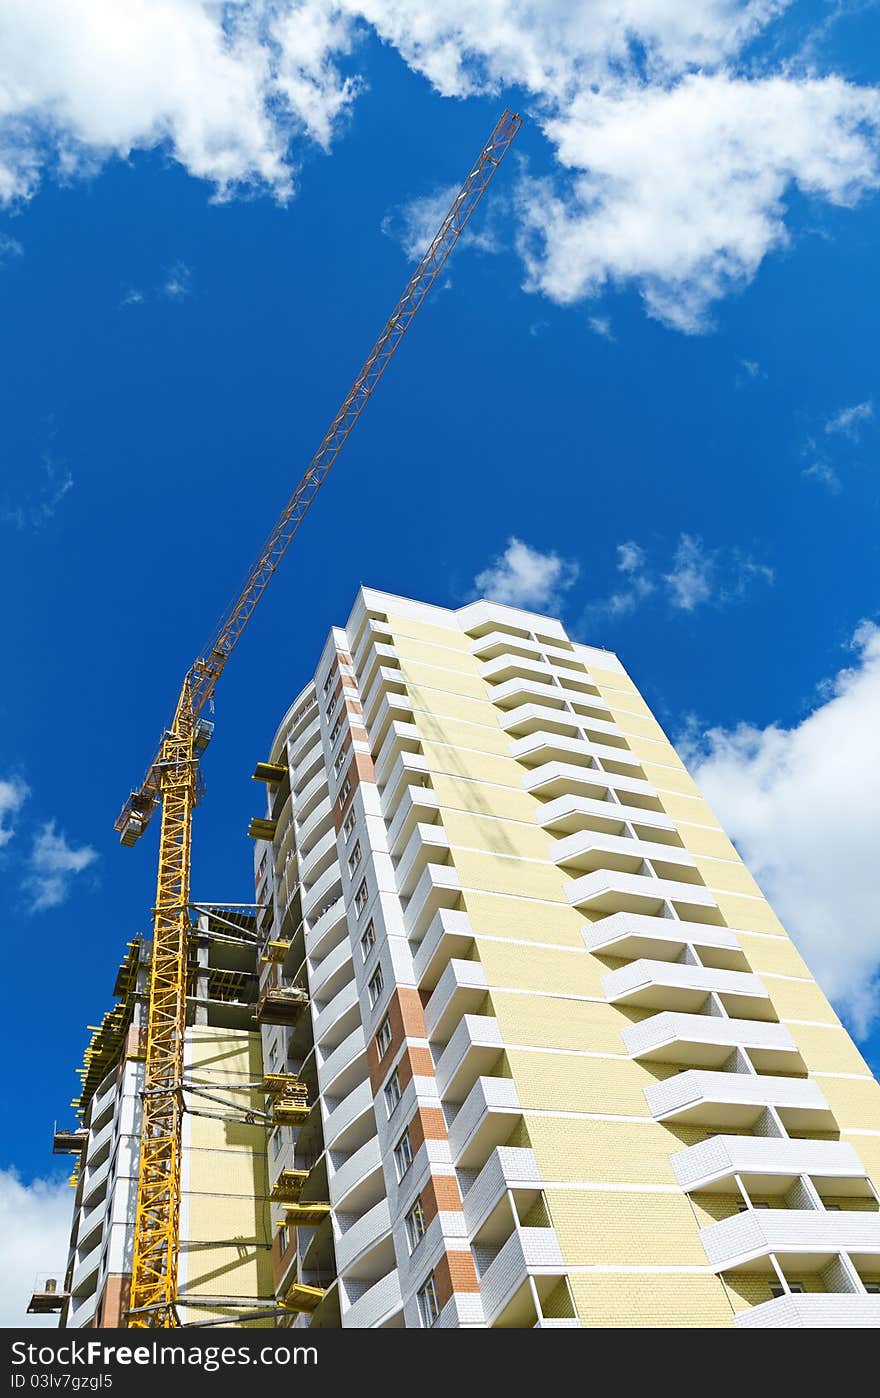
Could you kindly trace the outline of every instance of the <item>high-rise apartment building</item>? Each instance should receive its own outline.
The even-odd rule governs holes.
[[[275,1293],[302,1327],[877,1326],[880,1322],[880,1087],[616,656],[571,642],[560,622],[483,601],[452,611],[362,589],[345,629],[332,630],[314,676],[292,703],[256,776],[267,783],[268,813],[253,823],[263,953],[258,1006],[267,1089],[277,1124],[268,1145]]]

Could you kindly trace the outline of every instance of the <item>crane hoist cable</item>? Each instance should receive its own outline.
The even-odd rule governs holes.
[[[185,675],[173,718],[139,788],[129,794],[115,825],[124,845],[132,845],[141,837],[155,811],[161,807],[157,888],[150,973],[141,1145],[128,1325],[139,1327],[172,1327],[180,1324],[176,1309],[181,1189],[181,1150],[186,1012],[187,951],[190,938],[190,884],[193,811],[201,795],[200,758],[214,727],[203,715],[227,661],[354,426],[489,185],[522,124],[518,114],[505,110],[441,223],[243,584],[207,645]]]

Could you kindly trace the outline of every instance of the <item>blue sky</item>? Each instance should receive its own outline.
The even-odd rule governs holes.
[[[0,120],[0,567],[7,604],[0,714],[0,874],[7,942],[6,1062],[30,1058],[26,1079],[8,1075],[6,1166],[28,1181],[63,1173],[50,1154],[52,1120],[67,1121],[88,1024],[110,1006],[115,967],[128,937],[149,927],[156,838],[123,852],[111,827],[151,753],[180,681],[300,474],[409,274],[411,253],[507,103],[526,123],[475,224],[376,395],[222,680],[195,845],[195,894],[226,901],[253,896],[248,820],[261,801],[249,775],[332,626],[345,620],[359,582],[454,606],[483,590],[562,615],[579,638],[617,649],[670,733],[685,746],[721,816],[877,1065],[875,868],[880,809],[869,779],[880,686],[877,579],[880,394],[876,369],[880,15],[876,5],[696,3],[687,10],[621,0],[628,26],[597,23],[594,5],[486,7],[478,33],[457,3],[440,19],[422,2],[234,4],[224,37],[211,0],[163,0],[152,11],[77,0],[80,28],[14,0],[0,22],[0,47],[17,66],[17,107]]]

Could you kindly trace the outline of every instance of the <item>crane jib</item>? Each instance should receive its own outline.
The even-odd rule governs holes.
[[[131,793],[116,823],[123,845],[137,842],[157,808],[162,807],[158,879],[150,973],[141,1142],[128,1325],[138,1327],[177,1326],[177,1270],[181,1192],[181,1119],[183,1110],[192,815],[200,796],[199,759],[214,726],[201,716],[244,629],[370,397],[457,242],[522,124],[519,115],[505,110],[377,339],[305,473],[300,479],[241,588],[206,647],[186,675],[172,721],[139,789]]]

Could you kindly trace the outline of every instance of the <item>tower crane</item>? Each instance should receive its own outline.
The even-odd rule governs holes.
[[[193,813],[201,794],[200,759],[214,728],[204,715],[224,668],[262,596],[364,408],[522,125],[520,116],[505,109],[414,272],[313,457],[279,517],[246,580],[207,645],[185,675],[173,717],[139,788],[129,795],[115,824],[123,845],[131,846],[141,837],[156,809],[161,808],[156,904],[153,913],[153,945],[150,972],[141,1143],[128,1326],[173,1327],[180,1324],[176,1310],[181,1190],[181,1153],[187,958],[190,935],[190,880]]]

